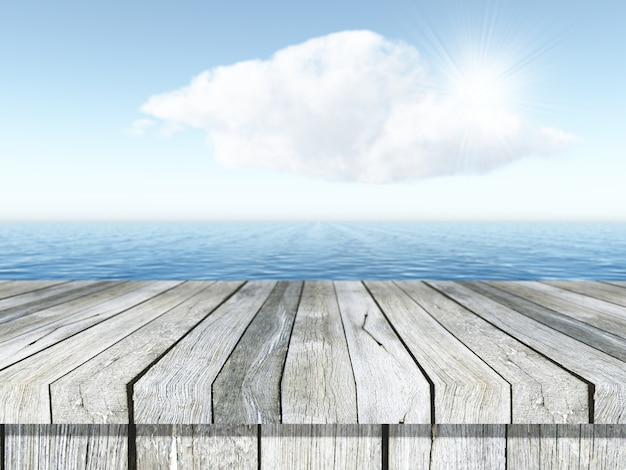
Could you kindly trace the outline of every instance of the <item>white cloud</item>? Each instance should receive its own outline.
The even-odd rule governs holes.
[[[154,120],[148,119],[138,119],[133,122],[129,128],[125,129],[126,133],[133,136],[140,137],[144,136],[149,128],[157,124]]]
[[[215,68],[200,74],[186,87],[151,97],[141,108],[143,112],[174,127],[184,125],[206,130],[217,161],[228,167],[256,167],[334,180],[385,182],[434,176],[487,171],[529,154],[554,150],[571,143],[574,137],[560,130],[534,127],[518,116],[501,109],[460,106],[453,99],[438,94],[416,49],[402,42],[392,42],[370,31],[346,31],[314,39],[278,51],[268,60],[252,60]]]
[[[183,126],[177,122],[170,121],[165,123],[160,127],[159,132],[159,136],[164,138],[168,138],[172,136],[183,129]]]

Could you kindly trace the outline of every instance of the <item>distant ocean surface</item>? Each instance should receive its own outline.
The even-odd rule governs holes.
[[[382,223],[291,222],[284,223],[0,223],[0,280],[34,279],[313,279],[354,280],[358,279],[509,280],[566,279],[626,280],[626,223]]]

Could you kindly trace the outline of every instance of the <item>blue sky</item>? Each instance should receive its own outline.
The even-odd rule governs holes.
[[[0,96],[0,220],[284,220],[288,219],[445,220],[626,220],[626,118],[625,3],[616,1],[415,1],[283,2],[113,1],[88,4],[76,1],[44,1],[5,2],[0,8],[0,58],[2,65]]]

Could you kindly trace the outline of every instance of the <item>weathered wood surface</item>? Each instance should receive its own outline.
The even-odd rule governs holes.
[[[411,470],[415,469],[520,470],[560,469],[577,470],[612,470],[626,468],[626,425],[585,424],[581,425],[561,424],[460,425],[452,424],[428,425],[389,425],[388,441],[381,425],[140,425],[130,434],[128,425],[78,425],[74,424],[20,425],[7,425],[2,455],[5,469],[71,470],[126,469],[219,469],[254,470],[259,469],[376,469]]]
[[[431,448],[434,436],[432,430],[432,425],[428,424],[389,424],[387,461],[389,469],[402,470],[429,469],[431,462]]]
[[[1,300],[0,305],[0,322],[3,326],[0,340],[10,338],[16,324],[23,325],[25,330],[36,327],[41,321],[40,316],[31,314],[62,304],[61,311],[68,313],[73,309],[69,304],[72,300],[87,296],[121,283],[110,281],[75,281],[53,286]],[[19,318],[23,321],[13,321]]]
[[[280,387],[283,369],[292,328],[303,286],[302,282],[283,282],[279,283],[243,335],[241,340],[218,375],[213,385],[213,402],[214,422],[223,424],[232,423],[282,423],[280,396]]]
[[[472,425],[444,424],[433,426],[433,438],[431,453],[431,469],[436,470],[459,469],[467,465],[467,462],[472,462],[473,467],[486,469],[499,468],[506,469],[506,426],[494,424],[488,425]]]
[[[434,385],[434,421],[446,423],[511,423],[511,395],[510,384],[506,381],[434,319],[418,304],[396,285],[386,282],[366,282],[366,285],[397,332]]]
[[[134,332],[50,385],[53,422],[66,423],[127,423],[131,420],[128,407],[128,385],[146,370],[174,344],[208,315],[235,291],[243,283],[234,281],[219,283],[192,282],[193,290],[188,292],[189,298]]]
[[[356,387],[342,322],[333,285],[328,282],[312,281],[305,284],[292,333],[282,381],[282,410],[284,423],[357,423]]]
[[[178,469],[252,470],[258,470],[258,433],[256,425],[162,425],[137,425],[136,434],[136,470],[167,470]]]
[[[75,288],[81,284],[90,284],[93,282],[87,281],[15,281],[11,282],[6,282],[0,285],[0,309],[3,310],[17,306],[27,304],[32,301],[54,295],[55,292],[61,292],[64,290],[70,290]]]
[[[488,284],[474,283],[457,283],[441,281],[428,283],[502,330],[541,353],[593,385],[594,394],[591,398],[594,412],[593,423],[626,423],[626,364],[622,361],[545,325],[498,302],[498,290]]]
[[[406,292],[443,326],[504,378],[512,386],[512,423],[542,422],[551,423],[578,423],[588,421],[590,412],[588,400],[589,385],[573,376],[541,355],[427,285],[420,282],[405,281],[397,284]]]
[[[45,288],[51,286],[66,283],[71,281],[48,281],[40,280],[34,281],[35,280],[19,281],[10,281],[4,280],[0,285],[0,299],[2,299]]]
[[[212,410],[211,387],[216,377],[254,316],[263,305],[276,283],[267,281],[257,281],[248,283],[204,320],[171,349],[136,382],[133,387],[134,421],[139,424],[212,424]]]
[[[508,425],[452,424],[442,424],[438,425],[389,425],[388,468],[396,470],[433,469],[445,470],[450,469],[508,469],[507,462],[507,453],[506,430]]]
[[[5,428],[5,444],[4,461],[6,469],[69,470],[124,470],[128,468],[128,425],[87,426],[74,424],[7,424]]]
[[[270,424],[261,426],[261,470],[268,470],[276,469],[310,470],[377,470],[381,468],[382,456],[381,425],[358,425],[324,424],[300,425],[286,424],[280,425]]]
[[[527,282],[513,284],[509,282],[490,283],[490,284],[536,303],[607,332],[626,338],[626,308],[615,304],[539,282]]]
[[[30,356],[69,337],[124,311],[154,296],[154,285],[147,283],[125,283],[96,292],[91,295],[70,301],[66,304],[44,309],[12,321],[5,325],[0,336],[0,368]]]
[[[361,282],[336,282],[336,293],[345,331],[356,384],[357,398],[357,415],[359,423],[431,423],[431,400],[430,385],[387,321],[376,303],[368,294]]]
[[[606,283],[582,281],[550,281],[545,283],[556,287],[585,295],[594,298],[602,300],[626,307],[626,290],[625,288]]]
[[[581,425],[522,424],[509,426],[507,430],[507,458],[508,468],[512,470],[567,469],[620,469],[626,467],[626,426],[620,425],[585,424]]]
[[[525,315],[570,337],[624,361],[626,357],[626,343],[623,338],[615,335],[611,332],[603,330],[557,311],[546,307],[498,288],[502,284],[467,283],[463,286],[469,287],[477,292],[482,292],[500,304]]]
[[[361,424],[406,423],[495,424],[626,423],[626,341],[619,333],[626,284],[601,282],[490,282],[220,281],[18,281],[0,283],[0,302],[6,301],[0,326],[0,423],[223,424]]]
[[[163,281],[150,284],[154,297],[102,322],[48,348],[0,371],[0,410],[0,422],[9,423],[51,423],[49,384],[76,368],[87,360],[103,351],[132,332],[182,301],[181,297],[189,288],[184,284],[175,289],[181,282]]]

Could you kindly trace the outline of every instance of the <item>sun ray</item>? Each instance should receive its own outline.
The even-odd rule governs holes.
[[[429,64],[432,81],[428,88],[453,109],[463,128],[457,141],[459,165],[464,168],[478,168],[491,167],[487,162],[496,159],[507,161],[522,150],[514,148],[512,137],[514,131],[531,117],[548,116],[553,108],[540,93],[546,86],[544,71],[549,68],[549,54],[566,36],[565,32],[552,30],[538,33],[542,25],[536,25],[537,31],[523,31],[519,28],[523,7],[505,8],[502,0],[486,0],[482,2],[453,1],[448,3],[447,22],[431,18],[415,6],[412,17],[416,44]]]

